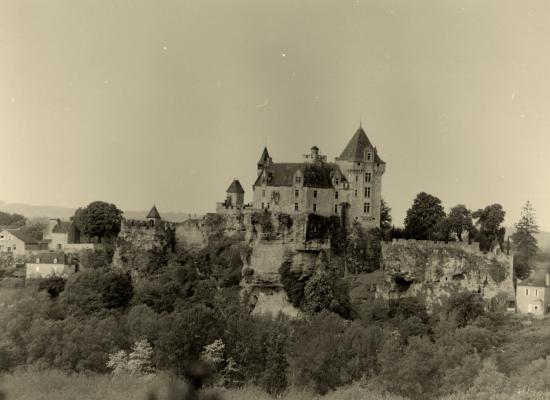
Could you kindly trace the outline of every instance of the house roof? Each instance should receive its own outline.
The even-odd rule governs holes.
[[[374,161],[380,163],[384,163],[384,161],[379,157],[376,149],[371,143],[362,127],[360,126],[350,140],[346,146],[338,159],[339,160],[354,161],[363,161],[365,148],[370,147],[374,149]]]
[[[161,219],[161,217],[155,205],[153,205],[153,206],[149,212],[146,217],[148,219]]]
[[[30,236],[23,232],[18,229],[7,229],[8,232],[26,244],[38,244],[38,241]]]
[[[298,170],[302,172],[304,179],[303,186],[307,187],[328,188],[333,188],[332,180],[335,175],[339,173],[341,181],[347,181],[339,169],[338,165],[334,163],[276,163],[268,166],[264,170],[267,175],[267,186],[294,186],[294,175]],[[253,186],[260,185],[262,174],[260,174]]]
[[[28,256],[29,263],[34,264],[65,264],[66,258],[65,254],[61,252],[53,252],[47,251],[49,252],[44,252],[34,253]]]
[[[545,287],[546,285],[546,274],[547,270],[545,269],[539,269],[532,273],[530,277],[524,280],[517,283],[517,286],[524,286],[541,287]]]
[[[68,221],[59,221],[57,225],[53,228],[52,233],[67,233],[70,231],[72,224],[72,222]]]
[[[242,186],[238,180],[233,180],[233,181],[228,188],[226,192],[229,193],[236,193],[240,194],[245,193],[245,192]]]

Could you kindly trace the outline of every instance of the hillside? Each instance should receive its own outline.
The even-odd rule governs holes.
[[[23,215],[28,218],[38,217],[59,218],[65,220],[69,220],[74,214],[76,208],[69,207],[51,206],[33,205],[21,203],[8,203],[0,200],[0,211],[11,213],[17,213]],[[161,211],[162,218],[166,220],[176,222],[180,222],[189,219],[190,217],[195,218],[196,214],[191,214],[179,212],[165,212]],[[148,211],[149,210],[137,211],[124,210],[124,217],[131,219],[144,219]]]

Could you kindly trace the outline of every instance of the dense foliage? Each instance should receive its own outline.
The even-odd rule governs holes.
[[[407,212],[405,220],[405,232],[408,238],[420,240],[433,240],[437,239],[437,231],[438,227],[445,218],[445,213],[440,199],[424,192],[420,192],[415,198],[412,206]]]
[[[533,267],[533,262],[538,251],[537,240],[534,235],[538,233],[538,227],[536,223],[535,212],[531,205],[532,204],[528,201],[522,210],[521,218],[515,225],[516,230],[511,237],[515,252],[514,269],[516,277],[520,279],[524,279],[528,277]]]
[[[118,209],[115,205],[100,201],[91,202],[87,207],[77,209],[72,219],[78,228],[82,233],[90,238],[96,238],[100,242],[104,239],[113,239],[120,231],[122,216],[122,211]]]

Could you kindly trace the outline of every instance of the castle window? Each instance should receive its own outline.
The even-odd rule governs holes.
[[[526,294],[528,297],[529,293],[529,289],[526,289]]]
[[[261,205],[261,209],[264,209],[264,202],[262,202]]]
[[[313,205],[313,212],[316,212],[317,210],[317,205],[315,202]]]
[[[317,198],[317,192],[318,194],[317,190],[314,190],[313,195],[314,198]]]
[[[299,197],[299,190],[295,190],[294,192],[294,196],[297,197]]]
[[[337,214],[338,212],[338,205],[335,205],[334,208],[334,213]]]
[[[270,208],[270,204],[268,201],[266,209],[269,210]]]
[[[265,197],[265,193],[266,194],[265,190],[262,190],[262,197]]]
[[[339,184],[339,180],[337,177],[335,180],[335,184],[338,185]]]
[[[358,175],[355,176],[355,180],[357,183],[358,179]]]
[[[357,162],[357,166],[360,166],[362,164],[359,162]]]
[[[295,203],[294,206],[294,210],[297,211],[299,210],[299,206],[298,203]]]
[[[369,153],[367,153],[367,160],[370,161],[372,157],[372,155],[369,151]]]
[[[357,197],[357,190],[355,190],[354,193],[355,197]]]
[[[369,172],[365,174],[365,182],[371,182],[371,173]]]
[[[338,191],[335,191],[335,199],[338,199],[339,193]]]
[[[370,187],[366,187],[365,190],[365,194],[364,194],[366,198],[370,198],[371,193],[371,189]]]
[[[364,213],[368,213],[366,214],[370,213],[370,203],[364,203]]]
[[[300,176],[296,176],[295,181],[298,185],[299,184],[301,183],[301,178]]]

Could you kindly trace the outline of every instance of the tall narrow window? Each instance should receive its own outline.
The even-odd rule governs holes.
[[[364,203],[364,213],[368,213],[366,214],[370,213],[370,203]]]
[[[337,177],[335,180],[335,185],[338,185],[339,184],[339,180]]]
[[[295,203],[294,206],[294,210],[297,211],[299,210],[299,206],[298,203]]]
[[[269,210],[270,208],[270,204],[268,201],[266,209]]]
[[[317,198],[317,192],[318,194],[317,190],[314,190],[313,195],[314,198]]]
[[[526,295],[529,295],[529,289],[526,289]]]
[[[262,202],[261,205],[261,209],[264,209],[264,202]]]
[[[335,205],[334,208],[334,213],[337,214],[338,212],[338,205]]]
[[[299,197],[299,190],[295,190],[294,193],[295,197]]]
[[[369,172],[365,174],[365,182],[371,182],[371,173]]]
[[[367,153],[367,160],[370,161],[372,157],[372,155],[369,151],[369,153]]]
[[[316,212],[317,210],[317,205],[315,202],[313,205],[313,212]]]
[[[265,190],[262,190],[262,197],[265,197],[265,193],[266,194]]]
[[[357,197],[357,190],[355,190],[354,193],[355,197]]]
[[[370,198],[371,194],[371,188],[369,187],[367,187],[366,186],[364,195],[366,198]]]
[[[338,199],[339,194],[338,191],[335,191],[335,199]]]
[[[358,175],[355,176],[355,180],[357,183],[358,179]]]

